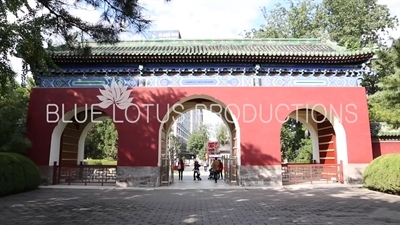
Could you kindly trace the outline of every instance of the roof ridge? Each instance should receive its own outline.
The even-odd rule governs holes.
[[[125,40],[117,42],[118,43],[143,42],[186,42],[186,41],[190,42],[194,41],[198,42],[211,41],[246,41],[244,42],[251,41],[302,41],[306,41],[319,42],[323,41],[319,38],[223,38],[221,39],[215,38],[211,39],[155,39],[157,40],[152,39],[132,40]],[[86,42],[82,42],[85,43],[97,43],[94,41],[88,41]]]
[[[311,44],[315,45],[320,44],[325,44],[325,42],[318,38],[259,38],[255,39],[245,38],[239,39],[185,39],[163,40],[139,40],[121,41],[114,44],[102,44],[91,41],[87,42],[82,42],[82,44],[87,44],[91,47],[112,46],[116,47],[123,46],[130,47],[126,45],[131,45],[138,44],[152,44],[150,43],[159,44],[169,44],[173,45],[186,44],[184,45],[191,44],[199,44],[204,45],[211,44],[209,45],[216,44],[234,44],[236,45],[253,43],[256,44],[266,44],[268,43],[285,44],[302,45],[307,44]]]

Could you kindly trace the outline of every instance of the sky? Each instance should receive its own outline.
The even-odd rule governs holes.
[[[245,30],[249,30],[253,28],[257,28],[264,22],[260,7],[272,8],[279,1],[269,0],[173,0],[167,3],[163,0],[139,0],[145,8],[145,13],[153,22],[152,27],[148,30],[179,30],[183,39],[208,39],[241,38],[240,34]],[[73,14],[78,15],[85,20],[95,22],[99,19],[99,12],[92,9],[86,10],[73,10]],[[378,0],[379,3],[387,5],[393,15],[397,15],[400,19],[400,1],[396,0]],[[210,112],[204,112],[204,122],[207,124],[213,124],[222,122],[219,117]],[[13,67],[19,74],[21,70],[21,60],[13,58],[12,63]],[[126,34],[121,35],[121,40],[129,40],[138,39],[139,35]],[[400,37],[400,29],[396,29],[390,33],[396,38]]]

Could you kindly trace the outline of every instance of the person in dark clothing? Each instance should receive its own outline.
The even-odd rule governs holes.
[[[178,176],[179,180],[183,180],[183,174],[184,168],[185,164],[184,166],[184,162],[181,158],[178,163]]]
[[[197,179],[199,181],[203,180],[200,178],[200,169],[201,165],[197,162],[199,161],[195,161],[194,166],[193,173],[193,177],[195,181]]]
[[[211,166],[214,172],[214,178],[216,184],[217,182],[217,175],[219,171],[220,167],[220,161],[219,161],[216,159],[215,159],[212,164]]]

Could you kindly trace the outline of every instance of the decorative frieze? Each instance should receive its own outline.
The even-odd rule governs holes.
[[[252,76],[254,77],[244,76],[217,76],[213,77],[203,76],[192,76],[182,77],[178,76],[174,77],[166,76],[157,77],[153,76],[145,77],[137,77],[122,76],[118,77],[42,77],[41,79],[40,86],[52,88],[57,87],[90,87],[99,88],[104,86],[102,85],[110,85],[111,80],[114,78],[119,82],[125,86],[134,87],[159,87],[206,86],[237,86],[256,86],[275,87],[280,86],[303,87],[354,87],[359,86],[358,78],[354,77],[291,77],[287,76],[277,77],[269,77],[271,76],[262,77]]]
[[[169,68],[161,69],[137,67],[137,69],[133,68],[123,69],[117,68],[96,70],[82,69],[78,70],[66,69],[57,72],[53,71],[52,76],[41,76],[40,81],[41,87],[101,87],[104,85],[110,85],[111,80],[114,78],[123,85],[131,87],[143,86],[152,87],[169,87],[194,86],[279,86],[334,87],[352,87],[359,86],[359,79],[365,70],[360,69],[355,66],[317,69],[319,68],[307,69],[303,68],[295,69],[287,67],[278,69],[270,67],[240,68],[206,68],[190,69],[182,65],[180,68]]]

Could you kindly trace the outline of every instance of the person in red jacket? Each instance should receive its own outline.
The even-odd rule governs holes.
[[[218,160],[220,163],[219,174],[220,172],[220,178],[223,179],[223,164],[221,160],[219,158]]]
[[[181,158],[178,162],[178,174],[179,180],[183,180],[183,173],[185,165],[184,166],[184,162]]]

